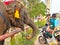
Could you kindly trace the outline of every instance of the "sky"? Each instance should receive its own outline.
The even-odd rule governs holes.
[[[51,0],[50,12],[51,13],[59,13],[60,11],[60,0]]]
[[[60,0],[51,0],[50,5],[50,12],[51,14],[56,13],[60,13]],[[45,1],[47,0],[42,0],[45,4],[46,2]]]

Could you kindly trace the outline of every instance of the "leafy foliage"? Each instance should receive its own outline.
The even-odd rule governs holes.
[[[33,7],[31,11],[29,12],[31,17],[38,16],[36,15],[42,14],[44,16],[46,11],[46,7],[42,1],[41,3],[39,3]]]
[[[37,35],[33,38],[34,39],[28,40],[26,38],[26,32],[25,31],[17,34],[16,33],[16,37],[15,35],[12,41],[11,44],[12,45],[34,45],[34,40],[35,40]],[[27,32],[28,33],[30,33],[32,31],[30,27]],[[39,33],[39,30],[37,30],[37,34]]]
[[[42,27],[46,24],[46,20],[45,19],[40,21],[39,20],[36,22],[35,23],[37,27]]]

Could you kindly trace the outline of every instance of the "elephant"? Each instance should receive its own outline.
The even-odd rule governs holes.
[[[20,15],[19,16],[20,16],[20,18],[18,18],[19,19],[15,18],[15,20],[17,23],[15,25],[17,25],[20,24],[18,27],[21,26],[21,27],[24,27],[24,24],[26,24],[29,25],[30,27],[32,27],[33,31],[31,36],[33,36],[31,38],[34,37],[35,34],[37,29],[36,25],[34,24],[33,19],[30,18],[28,13],[26,9],[19,1],[15,1],[10,3],[9,5],[7,5],[7,12],[9,15],[13,15],[14,16],[15,11],[17,9],[19,10],[19,13]],[[21,29],[24,30],[24,28]],[[16,19],[18,20],[17,22]],[[22,23],[21,25],[20,23]],[[12,21],[13,21],[13,18]],[[12,22],[15,23],[15,22]],[[19,22],[19,23],[18,23]]]
[[[32,19],[28,16],[30,14],[28,14],[26,9],[19,1],[15,1],[6,6],[5,4],[0,1],[0,35],[1,35],[5,34],[8,29],[13,26],[16,27],[18,27],[22,29],[23,32],[24,30],[24,24],[26,24],[30,26],[33,30],[33,31],[31,35],[27,35],[26,38],[29,39],[33,38],[35,36],[37,29],[37,28]],[[19,11],[19,18],[15,18],[15,14],[17,8]],[[0,45],[4,45],[4,40],[2,41],[0,41]]]

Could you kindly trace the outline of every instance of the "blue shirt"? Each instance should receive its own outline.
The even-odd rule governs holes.
[[[50,18],[50,24],[51,22],[50,28],[53,29],[58,26],[58,20],[56,19]]]

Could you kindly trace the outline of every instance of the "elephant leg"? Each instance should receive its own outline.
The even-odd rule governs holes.
[[[4,45],[4,40],[2,41],[0,41],[0,45]]]

